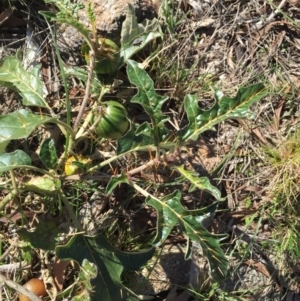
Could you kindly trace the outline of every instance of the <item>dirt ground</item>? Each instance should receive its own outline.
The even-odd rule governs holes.
[[[186,242],[179,234],[158,251],[158,256],[141,272],[124,276],[125,281],[138,294],[151,294],[157,297],[153,300],[182,301],[190,299],[185,288],[190,284],[196,285],[204,297],[198,296],[191,300],[282,300],[291,301],[300,300],[299,257],[292,255],[298,244],[290,248],[286,240],[291,224],[298,230],[299,213],[294,208],[285,215],[274,203],[277,196],[273,181],[277,174],[273,166],[268,163],[265,149],[277,149],[292,134],[297,132],[300,113],[300,83],[299,79],[300,41],[300,1],[295,0],[269,1],[203,1],[172,1],[174,9],[170,14],[177,17],[172,33],[166,32],[163,39],[158,61],[153,60],[147,70],[152,77],[158,91],[169,96],[171,109],[177,113],[182,109],[181,103],[187,93],[197,94],[200,108],[209,108],[214,102],[214,88],[218,88],[230,96],[235,95],[238,87],[245,86],[262,81],[269,90],[268,96],[252,108],[256,118],[249,120],[229,120],[217,126],[216,131],[206,132],[186,150],[185,161],[201,174],[208,174],[220,190],[225,198],[214,218],[206,227],[215,234],[226,234],[223,249],[230,262],[228,274],[224,283],[215,290],[216,299],[209,295],[208,266],[195,247],[192,259],[185,262],[183,250]],[[12,54],[19,48],[25,49],[24,41],[29,28],[25,19],[30,10],[20,2],[20,8],[10,12],[8,4],[0,4],[0,59]],[[47,53],[52,59],[47,61],[41,47],[45,92],[51,105],[59,111],[59,99],[62,93],[58,67],[53,65],[54,50],[44,34],[34,34],[38,45],[49,43]],[[96,12],[100,15],[105,12],[97,24],[100,34],[116,38],[120,33],[120,25],[124,19],[124,1],[99,1]],[[58,45],[65,64],[73,65],[84,64],[80,51],[82,40],[74,29],[68,26],[58,28]],[[139,19],[156,17],[160,20],[162,28],[170,27],[171,22],[167,16],[165,0],[161,4],[136,1],[132,1],[137,11]],[[95,221],[106,214],[123,195],[121,191],[110,200],[96,197],[89,226],[93,231],[99,227]],[[11,89],[0,88],[0,113],[4,115],[21,107],[18,97]],[[5,213],[0,216],[1,235],[7,230],[12,237],[15,229],[11,219],[4,218],[16,209],[6,207]],[[45,27],[37,12],[45,6],[34,1],[30,25],[35,24],[34,33]],[[74,80],[70,87],[70,94],[74,95],[73,108],[75,112],[78,108],[77,97],[84,97],[83,87]],[[25,147],[33,159],[37,146],[34,140],[23,142],[14,142],[9,148]],[[187,194],[184,200],[186,207],[202,204],[203,195]],[[130,227],[146,227],[142,216],[132,220]],[[148,228],[155,227],[155,216],[150,218],[151,212],[146,212]],[[114,91],[114,98],[129,91],[122,86]],[[48,129],[50,133],[60,139],[57,129]],[[108,143],[106,149],[100,151],[110,153],[114,147]],[[82,200],[89,200],[93,194],[82,195]],[[2,184],[0,200],[7,192]],[[124,75],[122,69],[117,76],[124,81]],[[0,183],[5,182],[5,177],[0,174]],[[82,21],[86,24],[86,16],[81,15]],[[128,216],[131,209],[121,213]],[[298,165],[293,169],[298,172]]]

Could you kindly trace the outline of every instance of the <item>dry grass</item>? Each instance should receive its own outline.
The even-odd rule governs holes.
[[[300,134],[298,127],[300,112],[299,102],[300,96],[299,66],[300,56],[300,3],[296,1],[231,1],[219,2],[163,0],[159,15],[165,38],[159,42],[148,69],[159,93],[169,95],[170,99],[166,109],[176,124],[184,123],[185,116],[182,109],[182,103],[187,92],[199,96],[199,105],[205,109],[213,104],[213,88],[218,88],[228,95],[235,95],[238,88],[258,82],[264,82],[270,93],[266,99],[252,108],[257,117],[250,121],[230,121],[219,125],[216,132],[205,133],[202,138],[206,145],[203,149],[213,149],[213,152],[200,151],[202,168],[211,172],[227,200],[222,203],[211,227],[218,234],[228,233],[229,237],[224,244],[224,249],[231,260],[230,270],[225,284],[219,287],[214,284],[208,288],[194,288],[195,300],[298,300],[300,287],[298,279],[300,254],[299,240],[300,152]],[[139,198],[129,192],[124,193],[122,186],[113,198],[105,198],[103,190],[98,198],[96,217],[108,216],[112,226],[107,232],[110,237],[117,240],[119,246],[136,243],[137,235],[124,230],[133,226],[135,208],[140,202]],[[2,265],[8,257],[10,263],[25,259],[39,261],[39,253],[22,245],[10,249],[10,241],[17,237],[10,228],[22,217],[12,223],[8,218],[2,226],[1,248],[8,253],[5,258],[0,257]],[[96,187],[70,185],[68,196],[78,208],[90,199]],[[29,209],[33,211],[59,208],[59,202],[46,202],[45,209],[36,207],[36,200],[28,199],[25,204],[25,196],[21,196],[22,209]],[[155,229],[155,221],[149,219],[151,212],[145,212],[144,216],[135,217],[141,230],[146,228],[144,220],[148,218],[148,228]],[[124,160],[122,167],[135,166],[135,159],[133,155]],[[197,145],[189,153],[188,160],[194,164]],[[13,300],[12,292],[4,289],[2,293],[7,300]],[[12,209],[11,203],[1,215],[9,216]],[[30,272],[36,275],[41,268],[38,263]],[[19,277],[26,278],[21,272],[13,279],[19,282]],[[6,194],[4,185],[1,193]],[[107,146],[109,152],[114,146]],[[115,166],[108,173],[113,174]],[[126,202],[119,201],[125,196]],[[116,214],[109,215],[114,209]],[[186,201],[187,207],[192,205]],[[120,237],[115,233],[123,233]],[[5,101],[0,107],[5,107]]]
[[[267,148],[266,150],[268,166],[271,168],[272,179],[270,181],[269,187],[271,195],[277,196],[283,203],[282,207],[295,212],[299,211],[298,199],[300,192],[299,184],[300,176],[299,177],[300,171],[299,165],[300,163],[300,142],[299,129],[296,132],[286,138],[278,147],[274,148]]]

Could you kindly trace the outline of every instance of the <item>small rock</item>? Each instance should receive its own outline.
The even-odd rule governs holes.
[[[155,8],[151,0],[92,0],[88,2],[91,3],[96,17],[96,27],[98,35],[114,40],[118,44],[119,44],[121,33],[122,24],[126,17],[128,9],[128,2],[135,8],[138,23],[145,19],[153,19],[156,15]],[[57,35],[59,49],[65,62],[69,65],[79,65],[84,62],[81,55],[81,46],[84,40],[80,33],[73,27],[68,25],[63,24],[59,29]],[[87,1],[81,0],[79,1],[86,7],[78,12],[79,22],[90,29],[91,24],[87,14]]]
[[[120,38],[122,22],[125,20],[128,9],[128,3],[134,7],[138,21],[139,22],[145,19],[153,19],[156,14],[154,6],[151,0],[109,0],[105,1],[101,0],[93,0],[89,2],[93,5],[96,18],[96,27],[99,34],[114,40],[118,41]],[[88,27],[90,23],[87,15],[87,6],[86,1],[80,0],[86,7],[86,9],[79,11],[79,16],[80,20],[84,25]]]

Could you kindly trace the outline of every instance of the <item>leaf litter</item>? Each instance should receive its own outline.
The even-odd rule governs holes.
[[[270,174],[270,167],[261,161],[266,157],[260,147],[268,144],[275,148],[280,142],[286,138],[289,131],[295,131],[299,117],[299,74],[297,70],[299,66],[299,29],[297,24],[299,20],[299,2],[283,1],[276,3],[265,1],[252,1],[243,3],[230,1],[226,1],[226,6],[218,2],[205,2],[199,6],[193,1],[185,1],[186,6],[181,8],[183,12],[191,14],[175,29],[180,33],[185,33],[173,46],[162,53],[169,61],[165,68],[167,72],[174,63],[179,70],[190,69],[180,85],[176,86],[169,96],[181,100],[186,93],[194,93],[202,100],[201,107],[212,107],[213,92],[209,92],[207,85],[217,87],[227,95],[235,95],[237,86],[244,86],[263,78],[265,82],[273,83],[269,87],[270,94],[263,103],[256,104],[253,109],[257,114],[253,121],[243,123],[235,122],[225,122],[219,125],[216,132],[205,133],[201,139],[205,139],[204,148],[199,147],[201,140],[197,140],[194,147],[187,150],[186,160],[192,166],[200,166],[197,171],[207,171],[219,184],[228,199],[219,209],[232,209],[227,215],[220,210],[210,228],[215,228],[216,234],[226,232],[231,235],[227,250],[231,255],[231,266],[225,291],[229,292],[241,290],[249,297],[255,300],[297,300],[299,289],[299,285],[295,279],[295,267],[298,262],[286,260],[290,252],[282,252],[281,257],[276,256],[276,247],[281,241],[272,242],[272,232],[276,230],[276,224],[269,216],[267,204],[272,202]],[[163,83],[159,75],[154,78],[154,84],[159,88],[168,87],[173,82],[171,69]],[[121,199],[117,197],[109,206],[117,206]],[[200,197],[192,193],[189,202],[195,201]],[[260,187],[266,189],[262,194]],[[281,215],[278,219],[286,219]],[[207,149],[214,149],[209,153]],[[184,205],[188,207],[188,200]],[[172,109],[180,111],[177,107]],[[13,207],[8,211],[14,211]]]

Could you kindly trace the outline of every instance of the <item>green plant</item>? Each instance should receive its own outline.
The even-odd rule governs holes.
[[[280,268],[279,270],[282,275],[286,273],[287,269],[295,264],[299,259],[300,254],[299,239],[299,232],[298,223],[300,210],[299,203],[300,192],[299,187],[299,170],[300,142],[299,144],[300,132],[297,128],[295,132],[288,134],[284,138],[281,136],[282,141],[276,146],[264,146],[261,149],[265,158],[265,165],[268,171],[269,178],[268,179],[268,189],[270,197],[268,202],[263,206],[265,218],[268,220],[274,241],[272,245],[276,255],[276,260]],[[270,243],[268,247],[270,248]]]
[[[96,135],[100,138],[117,139],[124,135],[127,130],[129,126],[129,122],[127,119],[127,112],[123,105],[118,102],[114,101],[107,101],[103,103],[104,107],[102,108],[97,108],[97,111],[94,112],[93,121],[95,124],[95,131]]]
[[[86,169],[87,171],[88,166],[91,162],[91,159],[80,156],[76,158],[73,155],[66,160],[64,168],[65,173],[68,177],[70,175],[79,174],[85,172]]]
[[[291,134],[277,147],[265,147],[264,151],[273,176],[269,184],[271,193],[275,197],[279,198],[281,201],[277,202],[277,210],[284,210],[289,212],[287,213],[297,212],[297,216],[299,213],[298,199],[300,194],[299,186],[298,165],[300,157],[300,132],[298,129],[295,133]]]
[[[120,56],[119,47],[111,40],[102,38],[97,41],[98,46],[95,52],[95,64],[94,69],[97,73],[102,74],[110,74],[116,71],[119,65],[120,60]],[[86,61],[89,66],[90,63],[90,59],[89,55],[90,49],[87,44],[82,45],[82,53],[84,54]]]
[[[175,133],[168,125],[169,116],[163,113],[162,107],[168,98],[156,93],[152,80],[136,61],[129,58],[161,33],[155,31],[155,21],[138,25],[131,6],[122,30],[120,57],[120,66],[125,63],[129,81],[136,87],[138,92],[131,100],[131,104],[138,104],[149,117],[150,122],[146,121],[141,124],[131,121],[130,128],[126,133],[128,123],[125,108],[120,104],[101,101],[108,90],[98,79],[94,69],[97,42],[89,37],[96,33],[85,28],[69,14],[65,5],[57,15],[48,12],[43,14],[48,20],[72,25],[82,33],[90,50],[89,56],[90,72],[78,68],[71,71],[65,71],[61,63],[62,76],[75,75],[86,83],[86,96],[91,91],[100,95],[82,124],[82,115],[86,108],[86,100],[82,102],[80,110],[72,127],[70,117],[70,102],[66,100],[67,122],[62,122],[42,96],[42,84],[38,76],[40,65],[26,72],[20,62],[18,55],[5,58],[0,67],[0,82],[20,94],[24,108],[0,117],[0,173],[9,173],[8,192],[0,204],[1,211],[9,201],[27,191],[34,191],[62,201],[69,214],[75,228],[79,232],[83,230],[66,195],[66,181],[77,181],[85,178],[73,173],[82,172],[89,176],[100,170],[107,173],[103,176],[93,175],[93,181],[106,182],[106,194],[110,194],[122,184],[128,185],[145,198],[144,206],[153,207],[157,213],[157,226],[152,248],[145,251],[125,252],[115,248],[101,233],[93,237],[82,234],[76,234],[62,246],[57,241],[60,234],[55,224],[39,222],[34,233],[21,228],[18,235],[24,240],[29,241],[32,247],[55,251],[56,256],[63,260],[75,260],[82,268],[79,281],[88,300],[137,300],[137,296],[122,284],[121,275],[124,269],[137,270],[153,256],[154,247],[162,245],[175,226],[179,226],[187,241],[186,259],[191,256],[193,242],[199,243],[209,263],[211,275],[215,281],[223,281],[227,270],[227,259],[220,246],[219,237],[208,232],[202,224],[203,220],[214,214],[221,198],[219,190],[211,184],[209,179],[198,174],[193,170],[187,170],[178,159],[181,149],[198,138],[201,133],[213,129],[215,125],[228,119],[248,118],[252,116],[250,106],[266,95],[267,89],[261,84],[255,84],[246,88],[240,88],[235,97],[226,97],[218,89],[215,93],[216,102],[208,111],[199,109],[197,96],[188,94],[183,101],[188,123]],[[36,128],[47,123],[55,123],[65,136],[66,142],[64,149],[56,149],[54,141],[50,139],[41,142],[41,150],[39,156],[44,166],[37,166],[32,163],[31,157],[22,150],[17,149],[12,152],[5,152],[11,141],[30,137]],[[104,138],[99,143],[105,143],[107,138],[117,139],[115,153],[100,162],[89,162],[90,166],[80,160],[81,154],[76,154],[78,159],[72,160],[71,165],[77,167],[74,171],[63,173],[63,167],[76,150],[78,144],[95,133]],[[168,166],[168,178],[175,174],[175,188],[162,196],[142,179],[134,179],[135,175],[147,169]],[[183,183],[190,183],[189,192],[203,190],[211,194],[215,200],[207,207],[189,210],[181,204],[182,194],[179,188]],[[123,169],[119,162],[132,154],[137,158],[138,167],[117,172],[113,175],[108,173],[111,165],[115,167],[114,171]],[[17,184],[15,170],[27,175],[31,180]],[[98,119],[95,113],[99,105],[107,108]],[[32,106],[44,109],[47,113],[36,114]],[[149,151],[155,154],[154,158],[146,156]],[[90,21],[94,20],[93,12],[90,8]],[[138,46],[133,42],[138,38],[142,40]],[[49,240],[48,232],[52,232],[53,236]],[[116,131],[116,127],[122,126],[121,131]],[[113,110],[113,116],[110,115],[109,109]],[[90,276],[85,278],[84,273]]]
[[[174,0],[163,0],[161,4],[162,13],[164,17],[164,20],[167,26],[167,28],[170,34],[171,34],[175,31],[177,26],[184,21],[186,17],[182,12],[180,9],[180,2],[178,2]]]
[[[218,283],[213,283],[209,289],[208,289],[204,287],[198,292],[193,289],[190,289],[191,293],[195,299],[197,301],[237,301],[252,300],[252,293],[257,289],[252,287],[252,291],[246,290],[240,290],[233,292],[228,292],[222,289]]]

